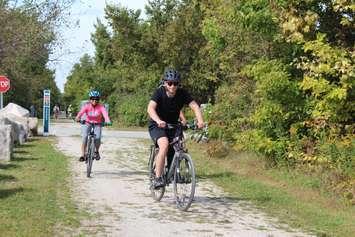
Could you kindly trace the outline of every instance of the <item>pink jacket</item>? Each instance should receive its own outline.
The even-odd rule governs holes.
[[[110,119],[107,112],[105,108],[102,104],[98,104],[94,107],[91,103],[86,103],[88,104],[85,104],[77,115],[77,116],[75,117],[80,119],[83,114],[86,114],[86,122],[95,123],[99,123],[103,122],[102,119],[104,116],[105,122],[110,122]]]

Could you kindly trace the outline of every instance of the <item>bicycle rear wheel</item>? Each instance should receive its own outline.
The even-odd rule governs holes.
[[[90,137],[89,136],[87,147],[87,156],[86,160],[87,170],[87,177],[90,177],[92,169],[93,160],[94,156],[95,148],[94,140]]]
[[[153,182],[156,176],[155,175],[155,157],[157,153],[157,150],[154,145],[152,145],[150,151],[150,155],[148,165],[149,176],[149,180],[150,190],[152,198],[156,201],[160,201],[162,198],[165,192],[165,186],[157,189],[154,188]]]
[[[194,165],[190,155],[186,153],[182,153],[178,159],[177,164],[175,168],[173,186],[174,194],[176,202],[177,208],[186,212],[191,205],[194,198],[196,182],[195,171]]]

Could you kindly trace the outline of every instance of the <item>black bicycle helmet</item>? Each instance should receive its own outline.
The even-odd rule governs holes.
[[[164,73],[164,80],[167,81],[175,81],[180,82],[181,80],[180,73],[177,71],[173,69],[167,69]]]

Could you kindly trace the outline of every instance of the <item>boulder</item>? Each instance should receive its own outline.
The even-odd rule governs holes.
[[[11,136],[12,130],[12,125],[0,125],[0,161],[8,161],[11,159],[11,155],[13,146],[13,141]]]
[[[11,138],[14,143],[22,144],[26,141],[27,135],[26,129],[21,123],[10,119],[6,117],[0,117],[0,125],[10,125],[12,126],[11,133]]]
[[[30,134],[28,135],[33,136],[37,136],[38,134],[38,118],[34,117],[30,117],[28,120],[28,123]]]
[[[0,119],[5,117],[11,120],[13,120],[22,124],[24,127],[26,131],[26,137],[39,135],[38,134],[38,118],[34,117],[20,117],[13,114],[1,115],[0,113]]]
[[[10,103],[2,109],[0,111],[0,115],[4,115],[13,114],[20,117],[29,117],[30,113],[29,110],[26,109],[18,105],[13,103]]]
[[[10,114],[2,115],[0,113],[0,119],[3,118],[8,118],[8,119],[16,122],[21,124],[24,128],[25,130],[25,139],[26,137],[26,140],[29,135],[30,131],[29,122],[29,118],[27,117],[21,117],[14,114],[8,113]]]

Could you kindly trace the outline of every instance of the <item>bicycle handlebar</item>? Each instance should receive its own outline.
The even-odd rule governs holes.
[[[83,124],[89,123],[90,124],[95,125],[108,126],[112,126],[112,122],[108,123],[107,122],[95,123],[88,122],[85,120],[81,120],[79,121],[78,122],[78,123]]]
[[[197,128],[197,126],[192,124],[188,124],[184,125],[180,122],[174,124],[170,123],[166,123],[166,127],[165,128],[169,129],[173,129],[178,127],[182,127],[183,130],[192,129],[192,130],[196,130]]]

